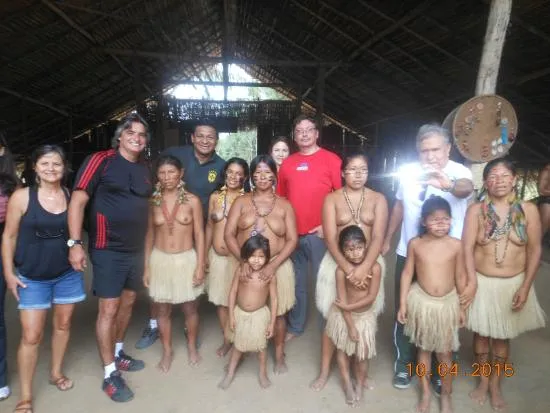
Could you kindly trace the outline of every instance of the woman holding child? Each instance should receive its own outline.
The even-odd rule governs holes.
[[[236,199],[231,208],[225,228],[225,242],[233,256],[240,261],[243,277],[249,277],[251,272],[249,264],[241,261],[241,247],[249,237],[260,234],[269,240],[271,259],[261,271],[261,276],[268,283],[273,276],[277,276],[277,290],[278,302],[277,317],[274,334],[275,350],[275,374],[284,373],[287,369],[285,361],[284,346],[286,331],[286,322],[284,316],[295,304],[295,282],[293,268],[289,258],[297,243],[297,232],[294,212],[289,202],[275,194],[275,188],[277,177],[277,166],[271,157],[267,155],[260,155],[253,159],[250,165],[251,183],[252,191]]]
[[[376,300],[372,305],[376,316],[382,311],[384,304],[383,276],[385,271],[383,258],[379,255],[382,244],[388,216],[388,210],[387,203],[383,195],[365,187],[368,175],[368,161],[366,155],[362,153],[356,153],[345,156],[342,165],[343,188],[337,190],[326,196],[323,207],[322,226],[328,250],[321,263],[317,279],[316,294],[316,305],[326,320],[337,295],[335,271],[337,267],[343,270],[348,280],[357,286],[367,289],[371,270],[376,262],[380,263],[382,278]],[[352,265],[345,257],[338,246],[338,238],[341,231],[351,225],[357,225],[362,229],[366,239],[367,250],[364,260],[357,266]],[[321,371],[318,377],[311,385],[312,389],[319,391],[324,387],[329,377],[331,361],[335,348],[333,343],[325,332],[322,339],[322,348]]]
[[[485,402],[489,392],[492,407],[496,410],[504,409],[505,405],[500,389],[501,379],[507,367],[510,340],[524,332],[543,327],[545,323],[544,314],[538,303],[533,284],[540,263],[541,251],[541,224],[536,205],[518,200],[515,192],[516,172],[514,165],[506,159],[497,159],[488,163],[482,173],[486,192],[483,200],[470,206],[467,212],[463,237],[465,262],[469,285],[474,287],[474,294],[461,297],[463,305],[469,306],[467,327],[474,332],[474,350],[477,363],[490,365],[493,373],[486,377],[481,376],[479,385],[470,395],[473,400],[481,404]],[[489,354],[492,349],[492,360]]]
[[[188,350],[189,364],[196,365],[201,361],[196,345],[199,322],[197,298],[204,292],[204,274],[205,250],[202,206],[198,197],[186,191],[183,181],[183,170],[180,160],[170,155],[165,155],[158,158],[156,176],[158,181],[152,197],[148,229],[145,246],[145,267],[144,282],[153,301],[158,304],[158,321],[163,350],[163,355],[158,366],[164,373],[170,369],[173,357],[171,334],[171,312],[173,304],[182,304],[188,335]]]

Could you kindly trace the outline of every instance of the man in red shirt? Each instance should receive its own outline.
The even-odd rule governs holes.
[[[322,259],[326,251],[321,224],[322,207],[325,196],[332,191],[338,189],[342,186],[340,173],[341,165],[341,159],[335,154],[318,146],[319,127],[315,119],[300,114],[294,121],[294,139],[299,151],[291,155],[283,161],[279,172],[277,190],[278,194],[288,199],[295,210],[299,240],[298,246],[291,258],[294,265],[296,280],[296,303],[294,307],[289,313],[289,324],[287,340],[300,335],[304,332],[308,305],[308,271],[316,276]]]

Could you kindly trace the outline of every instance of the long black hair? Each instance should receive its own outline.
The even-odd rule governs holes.
[[[248,164],[244,159],[237,157],[233,157],[226,161],[222,173],[222,180],[220,181],[216,190],[220,190],[224,185],[225,187],[225,182],[227,171],[230,165],[236,164],[242,167],[244,172],[244,175],[242,184],[244,185],[249,177],[249,168]]]
[[[265,163],[269,168],[274,175],[274,180],[273,184],[276,185],[277,177],[277,166],[273,158],[269,155],[263,154],[257,156],[251,161],[250,166],[250,184],[254,184],[253,180],[253,176],[257,168],[260,163]]]
[[[271,259],[270,251],[270,247],[269,240],[261,234],[259,234],[251,237],[245,242],[241,248],[241,259],[244,261],[248,260],[253,254],[257,250],[262,250],[266,258],[266,263]]]

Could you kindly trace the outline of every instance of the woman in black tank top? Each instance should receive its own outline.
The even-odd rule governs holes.
[[[51,363],[50,382],[62,391],[71,389],[74,383],[62,374],[62,364],[70,333],[70,325],[75,303],[84,300],[85,296],[82,273],[74,271],[68,261],[67,238],[67,208],[69,201],[68,190],[62,186],[66,171],[66,160],[62,149],[58,146],[44,145],[35,150],[32,156],[33,166],[36,177],[36,185],[16,190],[8,202],[6,221],[2,242],[2,256],[7,287],[19,302],[20,318],[22,329],[22,335],[18,353],[18,366],[21,389],[21,399],[17,406],[19,411],[32,412],[32,378],[36,365],[39,345],[43,334],[47,311],[53,305],[52,359]]]

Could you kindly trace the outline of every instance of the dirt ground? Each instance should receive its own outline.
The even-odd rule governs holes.
[[[94,326],[97,302],[91,294],[86,302],[77,307],[73,323],[73,333],[65,363],[65,373],[75,381],[75,388],[63,394],[48,384],[49,346],[49,330],[45,334],[34,383],[34,412],[76,413],[80,412],[125,413],[159,412],[168,413],[222,412],[226,413],[299,412],[340,412],[350,410],[344,403],[344,397],[340,388],[336,366],[324,391],[318,393],[309,389],[309,384],[317,374],[320,354],[320,334],[315,314],[311,314],[307,330],[303,336],[290,342],[287,348],[289,371],[285,376],[271,376],[273,386],[263,391],[257,383],[257,359],[249,356],[240,367],[233,385],[226,392],[217,388],[226,360],[216,357],[215,352],[221,338],[213,308],[205,304],[202,309],[201,344],[202,364],[194,369],[188,366],[181,314],[175,314],[175,359],[171,371],[165,375],[155,368],[161,353],[158,341],[152,348],[140,351],[133,348],[147,317],[147,298],[142,294],[136,307],[127,337],[125,351],[146,361],[145,371],[124,374],[136,395],[133,401],[123,404],[112,403],[100,390],[103,374],[96,348]],[[512,360],[515,371],[514,376],[504,381],[505,396],[509,404],[508,412],[550,413],[550,329],[546,328],[520,336],[512,342]],[[380,319],[377,340],[377,357],[370,363],[369,374],[376,382],[376,389],[368,392],[358,410],[377,412],[412,412],[417,398],[417,386],[413,384],[408,390],[396,390],[391,386],[393,359],[392,335],[393,321],[393,257],[388,257],[387,307]],[[18,399],[19,390],[15,359],[20,330],[14,300],[7,299],[8,355],[12,396],[0,404],[0,412],[5,413],[12,411]],[[491,412],[490,405],[476,406],[469,400],[468,393],[476,383],[469,377],[458,377],[454,382],[454,401],[455,413]],[[550,315],[550,253],[545,251],[546,261],[541,266],[536,284],[539,299],[546,312]],[[462,330],[461,336],[460,365],[461,371],[469,371],[471,364],[471,333]],[[438,412],[435,397],[430,412]]]

